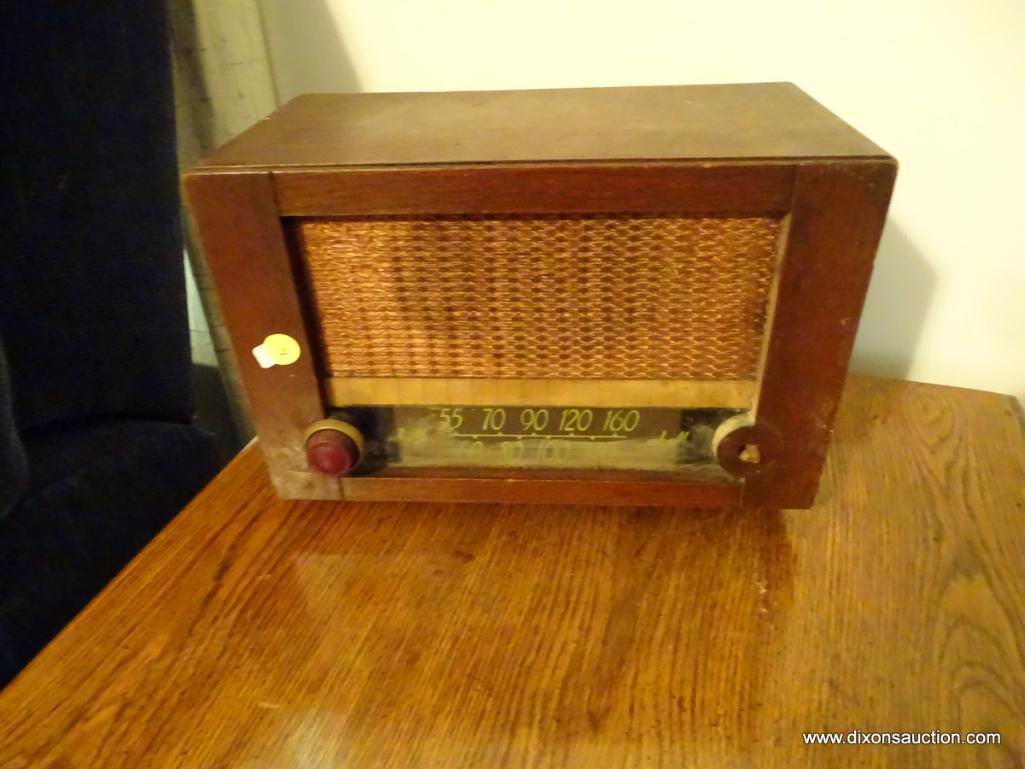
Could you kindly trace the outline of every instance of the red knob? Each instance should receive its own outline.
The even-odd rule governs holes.
[[[346,476],[359,462],[361,453],[359,447],[352,437],[336,429],[324,428],[310,434],[306,443],[306,454],[310,466],[316,470],[327,475],[338,477]]]

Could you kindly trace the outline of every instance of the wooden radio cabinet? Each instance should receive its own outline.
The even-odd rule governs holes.
[[[570,502],[705,506],[806,507],[812,505],[897,167],[895,160],[791,84],[764,84],[451,93],[320,95],[300,96],[217,151],[184,176],[185,190],[233,339],[259,438],[276,490],[285,498]]]

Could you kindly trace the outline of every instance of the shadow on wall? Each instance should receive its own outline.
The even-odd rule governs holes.
[[[263,24],[279,102],[282,104],[302,93],[319,93],[358,92],[362,90],[357,74],[347,51],[336,21],[328,6],[328,0],[260,0]],[[280,61],[288,61],[288,68],[280,66]]]
[[[895,378],[907,378],[936,284],[935,271],[896,221],[890,217],[883,233],[850,367],[857,372]]]

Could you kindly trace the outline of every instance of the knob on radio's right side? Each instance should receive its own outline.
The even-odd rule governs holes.
[[[713,447],[715,455],[721,467],[732,475],[739,477],[753,476],[761,472],[777,458],[783,446],[777,433],[765,424],[753,421],[749,414],[740,414],[726,420],[717,428],[713,438]]]

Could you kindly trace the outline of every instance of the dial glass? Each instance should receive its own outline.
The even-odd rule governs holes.
[[[694,465],[716,465],[711,439],[719,424],[742,410],[714,408],[703,409],[495,406],[410,406],[354,408],[337,411],[337,415],[358,425],[367,439],[366,458],[361,471],[368,474],[381,467],[416,468],[433,466],[495,468],[527,468],[643,470],[669,472]]]

